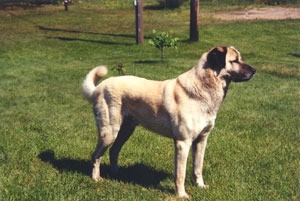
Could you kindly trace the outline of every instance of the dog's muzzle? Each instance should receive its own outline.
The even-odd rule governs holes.
[[[233,81],[236,82],[242,82],[250,80],[255,73],[256,73],[256,69],[247,64],[241,64],[241,68],[239,72],[237,72],[233,73],[232,78]]]

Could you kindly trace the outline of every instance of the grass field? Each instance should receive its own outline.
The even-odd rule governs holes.
[[[202,53],[217,45],[232,45],[241,51],[244,61],[256,67],[257,73],[249,83],[232,83],[226,99],[218,115],[216,126],[209,139],[204,166],[204,179],[210,188],[205,191],[194,186],[191,175],[191,159],[188,164],[186,188],[193,200],[300,200],[300,48],[300,20],[224,22],[209,17],[212,9],[220,9],[207,4],[201,6],[200,42],[194,43],[188,42],[189,30],[189,7],[172,10],[144,9],[144,23],[146,40],[144,45],[135,46],[134,29],[134,7],[116,2],[101,4],[91,0],[86,3],[77,3],[70,6],[68,12],[63,11],[63,6],[48,6],[29,9],[0,10],[0,200],[152,200],[176,200],[173,179],[173,167],[174,149],[172,140],[154,135],[139,126],[120,154],[120,164],[123,174],[117,178],[110,178],[108,174],[109,165],[108,154],[104,156],[102,171],[105,181],[96,184],[90,177],[91,169],[90,156],[94,149],[97,137],[91,106],[81,95],[81,83],[86,73],[95,66],[105,64],[111,69],[122,63],[127,73],[152,79],[161,80],[174,77],[192,67],[197,61]],[[153,29],[171,32],[173,36],[180,39],[177,50],[167,48],[164,61],[160,60],[158,51],[147,43]],[[114,71],[110,71],[109,76],[118,74]]]

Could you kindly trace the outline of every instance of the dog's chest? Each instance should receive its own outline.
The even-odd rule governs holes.
[[[179,115],[177,123],[178,123],[177,128],[178,126],[178,135],[179,135],[185,138],[195,139],[199,137],[199,135],[203,135],[210,131],[214,126],[216,116],[212,115],[208,113],[199,112],[199,113],[190,111],[192,112],[188,113],[181,114]]]

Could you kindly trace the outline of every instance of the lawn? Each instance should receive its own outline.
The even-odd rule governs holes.
[[[257,73],[249,83],[232,83],[229,91],[216,120],[216,125],[209,139],[204,165],[204,179],[210,189],[198,189],[193,183],[191,175],[192,166],[190,156],[187,170],[186,189],[194,200],[300,200],[300,48],[300,20],[261,21],[226,21],[216,20],[211,17],[213,10],[222,8],[207,3],[201,6],[200,31],[200,40],[196,43],[189,43],[189,8],[185,5],[179,9],[171,10],[153,9],[152,1],[146,1],[145,5],[151,5],[144,11],[145,45],[135,45],[134,26],[134,6],[114,1],[99,4],[96,0],[90,0],[85,3],[74,3],[66,13],[61,5],[54,6],[50,5],[28,9],[19,8],[0,10],[0,200],[158,200],[176,200],[173,179],[173,167],[174,149],[172,140],[154,135],[141,127],[136,128],[135,133],[122,149],[120,159],[122,175],[117,178],[110,178],[108,153],[104,156],[102,170],[104,181],[96,184],[90,177],[92,165],[89,160],[96,144],[97,135],[91,105],[81,96],[81,84],[86,73],[95,66],[103,64],[112,69],[120,64],[124,66],[126,73],[158,80],[172,78],[192,67],[204,52],[217,45],[232,45],[241,51],[244,61],[256,67]],[[166,49],[164,62],[160,60],[159,52],[147,43],[153,29],[160,31],[167,31],[179,39],[178,49]],[[108,76],[117,76],[118,72],[111,70]]]

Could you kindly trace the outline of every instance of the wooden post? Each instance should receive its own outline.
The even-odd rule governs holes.
[[[143,5],[142,0],[134,0],[135,10],[136,26],[136,43],[138,44],[142,44],[144,43],[144,39],[143,22]]]
[[[64,5],[65,11],[68,11],[68,0],[64,0]]]
[[[199,39],[199,0],[190,0],[190,41],[198,41]]]

